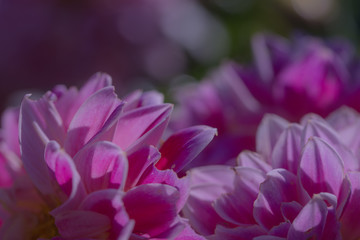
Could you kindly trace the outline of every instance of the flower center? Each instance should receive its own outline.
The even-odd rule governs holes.
[[[38,221],[35,227],[31,232],[31,239],[46,238],[47,240],[47,238],[51,239],[51,238],[59,235],[58,232],[53,216],[50,215],[48,211],[43,211],[43,212],[36,216]]]

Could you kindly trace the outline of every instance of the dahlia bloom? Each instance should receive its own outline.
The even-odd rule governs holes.
[[[354,56],[354,48],[344,40],[334,39],[326,42],[316,38],[307,36],[302,36],[291,42],[274,35],[259,34],[254,37],[252,42],[254,59],[254,64],[250,66],[245,66],[230,62],[225,63],[212,73],[208,78],[197,84],[191,84],[176,92],[176,99],[179,105],[178,110],[171,126],[176,129],[195,124],[205,124],[218,128],[219,136],[210,145],[192,164],[193,167],[209,164],[222,164],[227,163],[243,149],[255,150],[255,134],[257,127],[265,113],[274,113],[292,121],[298,121],[305,113],[314,112],[324,117],[338,107],[345,104],[354,107],[359,100],[359,85],[358,60]],[[221,149],[226,146],[228,150],[225,154]]]
[[[188,178],[178,178],[177,173],[210,142],[216,132],[212,127],[196,126],[181,130],[171,135],[163,142],[162,137],[167,126],[172,109],[171,105],[162,103],[162,95],[156,92],[146,92],[136,91],[122,100],[117,98],[109,76],[102,74],[97,74],[80,90],[58,86],[38,100],[32,100],[29,96],[25,96],[20,107],[19,131],[21,158],[26,174],[21,182],[10,189],[2,190],[0,196],[2,207],[7,214],[0,229],[0,238],[25,239],[148,239],[156,238],[177,239],[201,239],[189,226],[186,220],[180,217],[179,213],[186,201],[188,194]]]
[[[359,147],[359,137],[354,130],[359,127],[360,115],[352,109],[342,108],[325,119],[317,115],[307,115],[298,123],[291,123],[275,115],[266,115],[260,125],[257,133],[256,152],[244,151],[237,157],[237,166],[205,166],[189,170],[191,185],[190,195],[187,203],[183,210],[183,215],[187,217],[195,230],[209,239],[354,239],[360,238],[359,223],[357,219],[360,199],[358,194],[360,174]],[[206,218],[200,216],[206,212]]]

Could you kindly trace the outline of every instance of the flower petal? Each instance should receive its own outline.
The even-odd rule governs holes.
[[[254,203],[254,208],[253,212],[255,220],[263,227],[270,230],[272,227],[276,226],[285,221],[285,220],[281,211],[281,204],[285,202],[289,202],[296,201],[305,202],[308,196],[303,192],[300,186],[297,186],[297,177],[290,172],[284,169],[275,169],[267,174],[267,178],[260,186],[260,192],[257,199]]]
[[[251,151],[246,150],[242,152],[241,152],[238,157],[237,159],[237,163],[239,166],[252,168],[260,170],[266,173],[272,170],[272,166],[269,165],[263,158],[263,156],[255,152],[251,152]]]
[[[225,195],[220,196],[213,204],[215,211],[225,220],[236,225],[247,224],[256,224],[256,223],[253,217],[253,206],[258,194],[260,185],[265,179],[265,174],[261,171],[257,169],[248,168],[244,167],[237,167],[235,170],[236,174],[235,183],[235,187],[234,191],[229,193]]]
[[[90,139],[98,133],[114,110],[121,103],[114,92],[114,87],[105,87],[94,94],[85,101],[76,113],[73,118],[70,124],[68,131],[67,137],[65,143],[65,148],[70,156],[74,156],[80,148],[86,144]]]
[[[286,169],[295,174],[297,173],[298,166],[299,166],[301,147],[300,143],[302,130],[301,126],[297,124],[292,124],[287,128],[283,132],[279,137],[274,147],[271,158],[271,161],[273,168],[282,168]]]
[[[81,182],[79,174],[77,171],[72,159],[60,148],[59,144],[54,141],[50,141],[46,146],[45,151],[45,161],[52,176],[51,183],[53,187],[53,192],[51,198],[55,197],[59,200],[61,200],[62,204],[51,212],[54,217],[58,212],[63,211],[67,209],[72,209],[77,207],[85,196],[85,191],[84,187]]]
[[[167,230],[177,218],[177,214],[176,203],[179,197],[179,193],[175,188],[168,185],[160,184],[148,184],[144,185],[141,185],[129,190],[123,198],[123,201],[127,212],[130,218],[135,220],[134,233],[145,233],[152,237],[156,236]]]
[[[331,146],[321,139],[316,137],[314,137],[309,139],[308,143],[306,144],[302,153],[298,175],[301,183],[304,188],[309,194],[311,196],[314,194],[322,192],[326,192],[334,194],[338,199],[338,203],[340,214],[348,199],[351,190],[350,187],[350,183],[345,174],[343,163],[339,156]]]
[[[206,126],[194,126],[179,131],[169,137],[163,144],[160,149],[161,159],[156,163],[156,167],[163,170],[166,169],[173,169],[175,172],[179,172],[184,166],[190,162],[210,143],[213,138],[217,133],[216,129]]]
[[[139,149],[145,145],[154,145],[156,146],[162,135],[168,122],[170,114],[172,110],[172,105],[167,104],[163,104],[154,106],[142,107],[129,112],[125,112],[119,120],[114,137],[113,142],[128,152],[133,152]]]
[[[110,142],[102,141],[82,148],[74,157],[74,161],[78,170],[87,192],[93,192],[97,190],[110,188],[119,189],[124,189],[128,168],[128,163],[126,155],[118,146]]]
[[[30,99],[28,94],[22,101],[20,110],[19,127],[20,131],[19,134],[21,147],[22,159],[25,170],[35,185],[43,194],[47,195],[52,194],[53,191],[48,168],[44,160],[44,154],[45,146],[49,140],[55,140],[61,144],[65,138],[65,129],[63,128],[62,121],[53,103],[46,95],[39,100],[35,101]]]
[[[161,156],[159,152],[155,147],[151,146],[147,146],[129,155],[128,156],[129,169],[125,187],[125,191],[126,191],[137,185],[139,180],[143,175],[145,171],[149,168],[149,166],[159,160]]]
[[[282,118],[272,114],[266,114],[263,118],[258,128],[256,135],[256,149],[258,153],[262,154],[265,158],[266,160],[270,159],[272,152],[277,141],[279,137],[285,128],[288,126],[289,122]]]

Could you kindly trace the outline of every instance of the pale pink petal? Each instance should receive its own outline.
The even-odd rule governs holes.
[[[348,203],[341,218],[341,232],[344,239],[356,239],[360,238],[360,224],[359,220],[360,212],[359,204],[360,200],[360,172],[348,172],[348,176],[351,183],[352,192]]]
[[[239,166],[253,168],[260,170],[266,173],[272,170],[272,166],[271,166],[264,160],[263,156],[255,152],[250,152],[252,151],[245,150],[240,153],[237,159],[237,163]]]
[[[297,124],[292,124],[283,131],[274,147],[271,158],[271,165],[275,168],[282,168],[286,169],[295,174],[297,173],[298,165],[299,167],[301,147],[300,143],[302,130],[301,126]]]
[[[45,149],[45,161],[48,167],[51,176],[50,183],[52,184],[53,188],[52,198],[56,197],[56,200],[63,202],[58,208],[54,209],[51,213],[54,217],[58,212],[69,209],[73,209],[77,207],[85,196],[85,191],[84,187],[81,182],[79,174],[76,169],[75,165],[71,157],[60,148],[59,144],[54,141],[50,141],[47,145]]]
[[[60,143],[64,141],[65,135],[65,131],[62,124],[62,121],[53,103],[45,96],[39,100],[35,101],[29,99],[27,95],[23,100],[21,105],[19,123],[20,132],[19,133],[23,163],[28,175],[29,175],[36,187],[45,195],[52,194],[53,191],[47,166],[44,160],[44,152],[45,146],[49,140],[55,140]]]
[[[86,145],[90,145],[94,143],[94,142],[103,141],[112,141],[113,138],[115,133],[116,127],[117,124],[123,112],[123,107],[125,103],[121,102],[114,110],[102,127],[96,134],[95,136],[90,139]]]
[[[88,193],[94,192],[96,190],[112,188],[117,189],[123,189],[125,184],[128,168],[128,162],[125,153],[116,145],[110,142],[102,141],[91,145],[86,146],[77,153],[74,158],[74,161],[78,170],[85,187]]]
[[[162,104],[164,100],[164,96],[160,93],[156,91],[149,91],[144,93],[140,90],[137,90],[122,99],[126,102],[125,108],[124,106],[124,111],[129,111],[139,107],[147,106],[156,105]]]
[[[340,156],[344,162],[344,166],[346,170],[358,170],[360,166],[360,163],[350,151],[348,148],[343,146],[343,138],[340,138],[337,132],[328,125],[323,119],[319,118],[309,118],[305,125],[304,131],[303,131],[301,139],[301,146],[303,147],[307,142],[309,138],[314,136],[319,137],[331,145],[334,149]],[[353,143],[356,147],[358,140],[354,139]],[[351,139],[353,138],[347,135],[344,139]],[[356,132],[355,129],[352,130]]]
[[[256,149],[258,153],[262,154],[265,158],[267,160],[270,158],[275,145],[279,137],[285,128],[288,126],[289,122],[282,118],[276,115],[268,114],[266,114],[263,118],[258,128],[256,135]]]
[[[176,172],[179,172],[183,167],[194,159],[211,141],[217,133],[216,129],[206,126],[194,126],[179,131],[170,136],[163,144],[160,149],[161,158],[156,164],[157,169],[172,169]]]
[[[155,237],[168,229],[177,219],[177,214],[176,203],[179,197],[179,193],[175,188],[168,185],[160,184],[147,184],[145,185],[141,185],[129,190],[123,198],[123,201],[127,212],[130,218],[135,220],[134,233],[146,233],[151,237]]]
[[[83,146],[94,136],[98,133],[114,110],[121,104],[121,101],[119,100],[114,92],[114,87],[106,87],[98,91],[85,101],[76,113],[73,118],[70,124],[68,131],[67,137],[65,143],[65,148],[70,156],[74,156],[79,149]]]
[[[328,208],[327,203],[320,195],[314,195],[314,197],[307,203],[293,222],[288,234],[288,239],[325,239],[341,239],[338,229],[339,226],[335,218],[334,222],[334,216]]]
[[[142,107],[129,112],[124,113],[119,120],[113,141],[124,150],[130,151],[131,147],[133,152],[135,147],[140,148],[145,144],[150,145],[157,145],[157,144],[161,137],[169,119],[170,114],[172,110],[172,106],[168,104],[163,104],[154,106]]]
[[[214,233],[216,225],[219,223],[226,223],[215,211],[212,204],[217,199],[223,194],[225,194],[234,190],[235,172],[231,167],[222,165],[217,165],[215,166],[210,166],[195,168],[189,171],[188,175],[189,175],[191,183],[190,195],[186,204],[182,211],[183,215],[189,220],[191,226],[199,233],[206,236]]]
[[[214,202],[213,206],[216,212],[225,220],[229,222],[237,225],[246,224],[256,224],[255,220],[253,217],[253,206],[258,194],[260,185],[265,179],[265,174],[261,171],[257,169],[248,168],[244,167],[237,167],[236,169],[235,188],[233,192],[223,195]]]
[[[313,136],[308,142],[304,148],[302,155],[298,174],[301,183],[304,188],[309,194],[311,196],[316,193],[325,192],[331,193],[338,197],[339,209],[340,214],[347,201],[350,194],[350,183],[344,172],[344,166],[342,161],[339,156],[331,146],[321,139]]]
[[[101,73],[95,73],[90,79],[79,91],[74,87],[67,89],[65,86],[61,85],[56,86],[52,91],[57,97],[55,104],[56,107],[63,119],[65,128],[68,129],[69,126],[72,119],[79,108],[85,101],[88,98],[93,94],[99,90],[106,87],[111,86],[111,78],[109,75]]]
[[[333,128],[337,131],[340,132],[348,127],[354,124],[359,121],[360,115],[360,114],[353,109],[346,106],[343,106],[338,109],[330,114],[326,119],[326,120],[329,124]]]
[[[296,201],[305,202],[308,196],[302,191],[300,186],[297,186],[297,177],[290,172],[284,169],[275,169],[268,173],[266,179],[260,186],[260,192],[257,199],[254,203],[254,207],[253,214],[256,221],[263,227],[269,230],[273,227],[279,225],[280,223],[285,221],[281,211],[281,207],[282,203]]]

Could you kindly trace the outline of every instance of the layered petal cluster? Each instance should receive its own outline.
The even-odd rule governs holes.
[[[257,133],[256,152],[244,151],[237,157],[237,166],[205,166],[189,170],[191,185],[190,195],[183,212],[197,232],[211,239],[350,239],[356,239],[360,238],[359,222],[356,218],[359,207],[359,150],[357,129],[360,123],[360,115],[354,110],[344,107],[333,113],[326,119],[314,114],[306,115],[301,119],[300,123],[290,123],[286,120],[276,115],[266,115],[260,125]],[[205,213],[207,218],[200,217]]]
[[[198,166],[217,163],[224,164],[231,158],[235,158],[241,148],[255,150],[255,132],[260,121],[265,113],[274,113],[292,121],[298,121],[305,114],[311,112],[316,113],[324,117],[343,104],[359,109],[358,102],[360,87],[358,69],[359,63],[358,59],[354,54],[354,49],[347,41],[340,39],[334,39],[327,41],[308,36],[299,36],[291,42],[278,36],[266,34],[259,34],[253,37],[252,45],[254,62],[250,67],[232,62],[226,62],[212,73],[209,77],[197,84],[192,84],[177,91],[177,101],[179,105],[179,111],[173,121],[173,127],[177,128],[195,124],[205,124],[218,128],[219,136],[203,154],[199,156],[198,160],[193,161],[193,166]],[[223,146],[227,146],[228,151],[224,154],[220,150]]]
[[[215,129],[204,126],[196,126],[184,129],[174,133],[164,140],[163,136],[167,126],[173,105],[163,103],[163,96],[156,92],[146,92],[136,91],[121,100],[115,95],[110,76],[103,74],[96,74],[89,82],[80,89],[57,86],[38,100],[34,100],[29,96],[25,96],[21,104],[19,120],[19,134],[21,158],[27,184],[20,184],[18,189],[13,188],[0,195],[2,206],[9,217],[5,218],[0,233],[1,240],[11,235],[11,239],[184,239],[192,238],[201,239],[189,226],[186,220],[180,217],[179,213],[187,200],[189,183],[187,178],[178,178],[177,173],[189,162],[209,143],[216,133]]]

